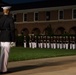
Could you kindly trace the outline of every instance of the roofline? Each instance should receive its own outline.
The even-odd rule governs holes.
[[[26,3],[16,4],[12,5],[12,10],[22,10],[33,9],[38,8],[36,9],[41,8],[53,7],[66,6],[76,5],[76,2],[72,0],[68,1],[68,0],[61,1],[59,0],[59,3],[58,0],[43,0],[45,1],[32,2]]]
[[[56,10],[69,9],[74,9],[75,8],[76,10],[76,5],[73,5],[69,6],[62,6],[54,7],[50,7],[44,8],[46,7],[42,8],[38,8],[32,9],[28,9],[24,10],[26,9],[22,10],[14,10],[10,12],[12,13],[24,13],[22,12],[26,13],[29,12],[33,12],[46,11]]]

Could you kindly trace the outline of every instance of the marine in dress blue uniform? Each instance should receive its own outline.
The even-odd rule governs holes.
[[[10,9],[12,7],[8,6],[3,6],[5,7],[1,7],[3,10],[3,15],[0,19],[0,38],[1,48],[0,61],[0,73],[6,73],[7,71],[8,57],[9,57],[10,45],[11,42],[15,42],[15,25],[13,19],[11,15],[9,15]]]

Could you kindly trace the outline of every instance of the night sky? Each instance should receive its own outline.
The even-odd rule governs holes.
[[[5,2],[12,4],[24,3],[31,2],[42,1],[46,1],[44,0],[2,0]]]

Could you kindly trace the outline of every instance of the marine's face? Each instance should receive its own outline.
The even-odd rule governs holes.
[[[9,14],[9,9],[4,9],[3,12],[5,14]]]

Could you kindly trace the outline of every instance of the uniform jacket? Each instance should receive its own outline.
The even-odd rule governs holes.
[[[0,19],[0,42],[14,42],[15,40],[15,27],[14,22],[12,17],[8,15],[3,15]]]

